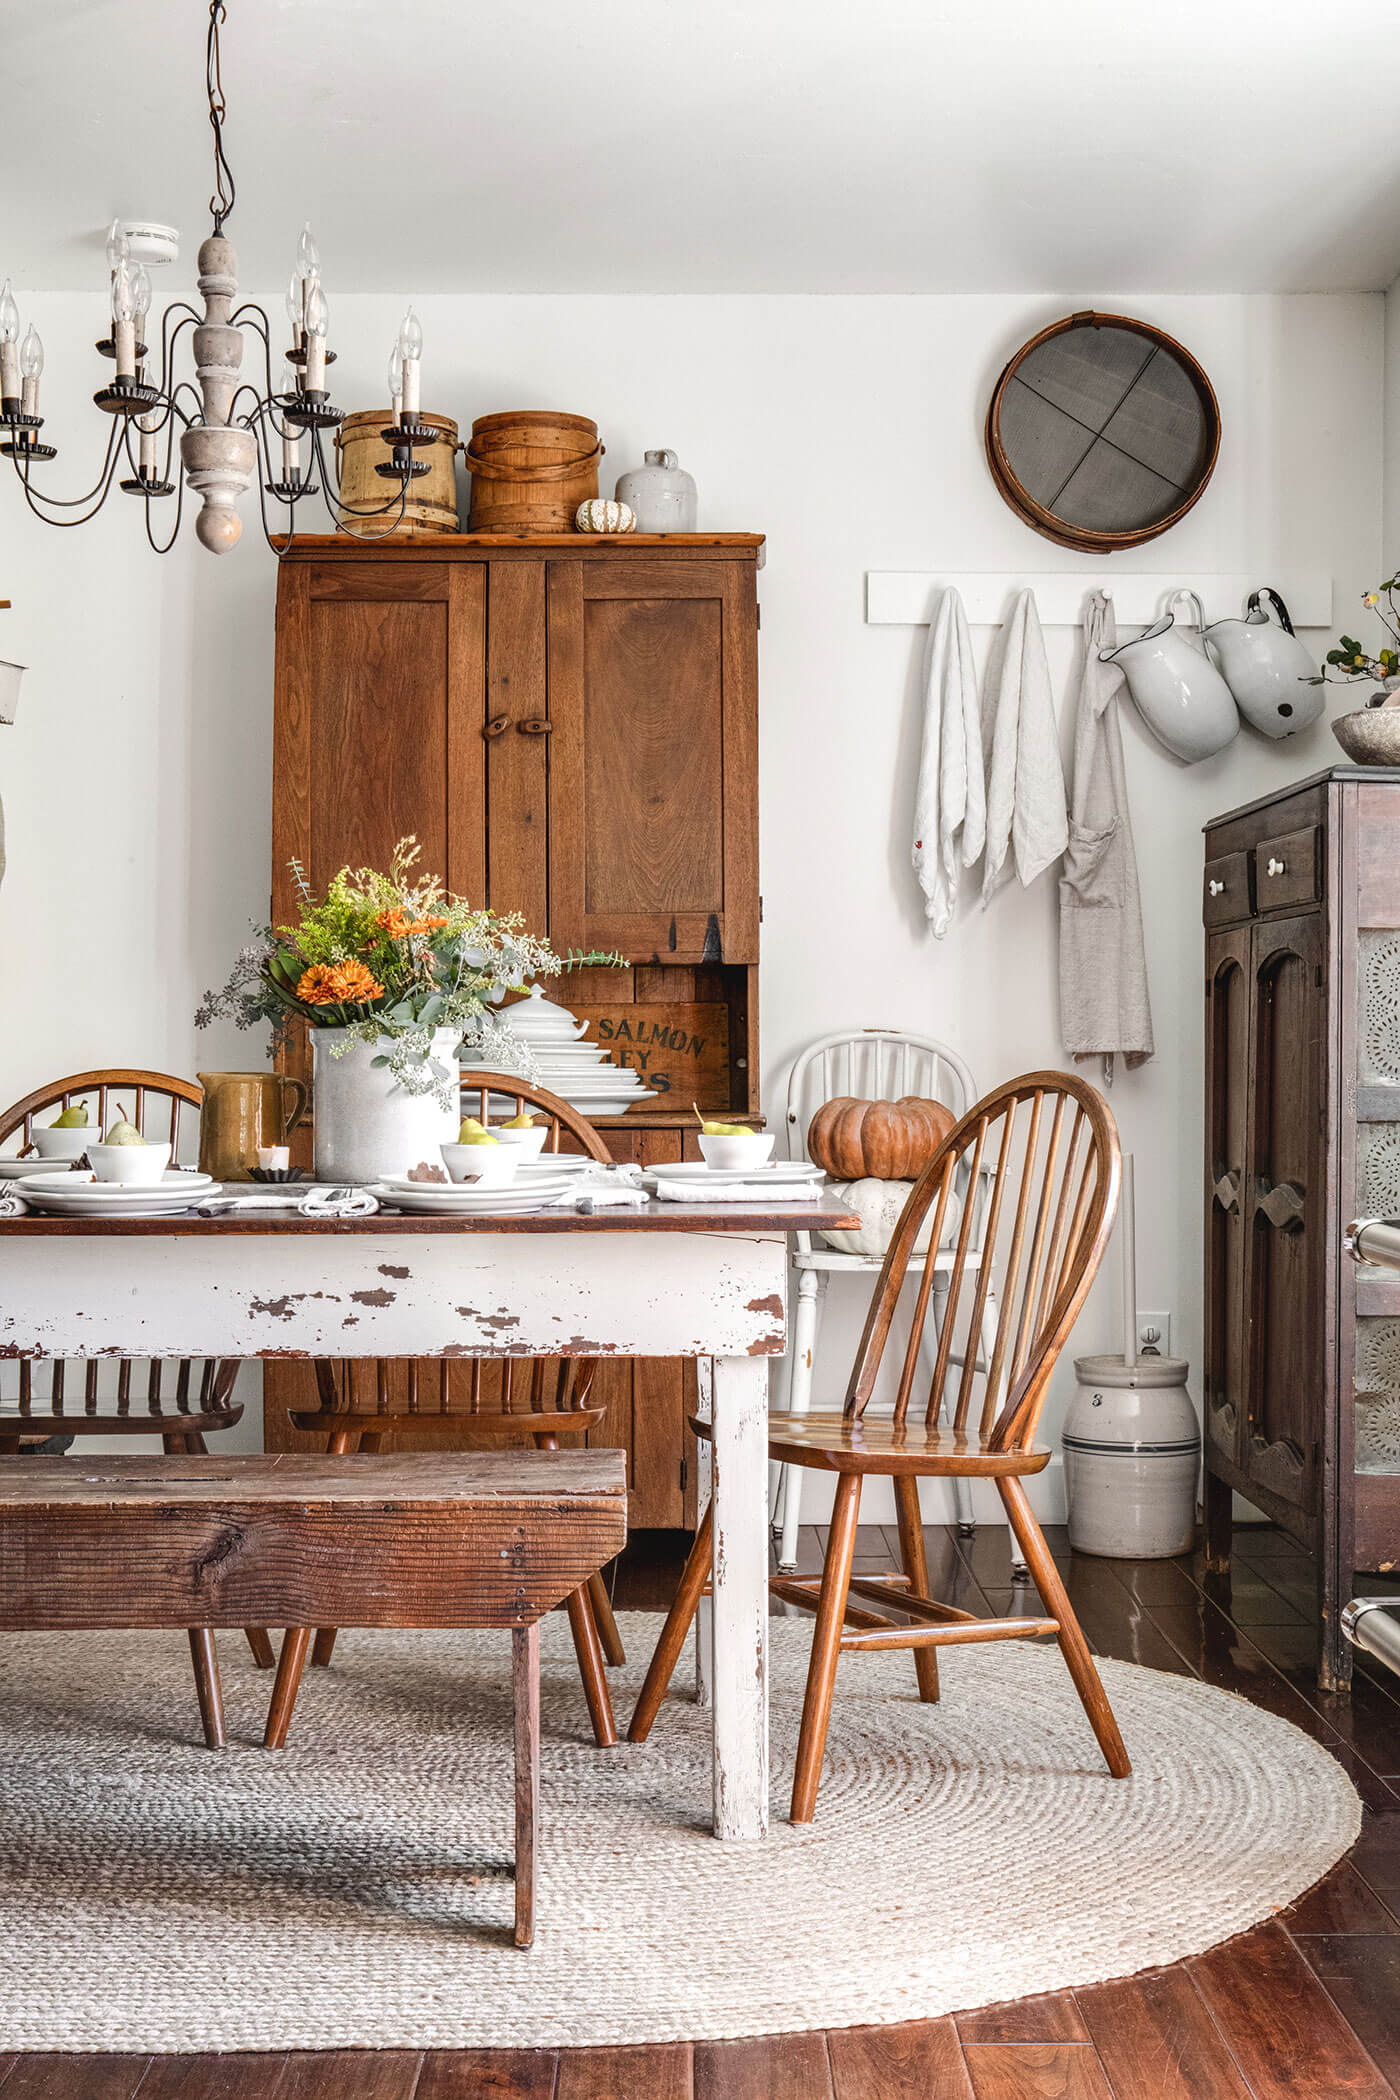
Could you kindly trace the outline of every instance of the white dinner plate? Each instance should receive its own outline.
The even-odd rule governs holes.
[[[0,1180],[8,1180],[24,1177],[30,1177],[56,1169],[59,1164],[36,1157],[22,1159],[11,1157],[0,1158]]]
[[[516,1191],[496,1189],[474,1196],[468,1191],[451,1191],[447,1200],[431,1192],[431,1185],[418,1185],[411,1189],[394,1189],[375,1184],[370,1191],[380,1202],[419,1214],[447,1216],[505,1215],[543,1208],[561,1191],[540,1190]]]
[[[658,1176],[673,1181],[687,1181],[710,1185],[738,1182],[822,1182],[824,1171],[814,1164],[803,1162],[768,1162],[758,1167],[746,1169],[717,1169],[704,1162],[682,1162],[645,1168],[643,1177],[654,1179]]]
[[[590,1171],[602,1164],[583,1155],[545,1153],[536,1160],[521,1162],[514,1185],[519,1188],[524,1182],[557,1175],[572,1176]]]
[[[376,1185],[395,1193],[427,1194],[449,1198],[483,1198],[489,1195],[514,1195],[523,1186],[519,1177],[510,1182],[497,1183],[482,1187],[470,1182],[427,1182],[406,1177],[384,1176]],[[572,1178],[563,1172],[549,1175],[528,1177],[528,1185],[533,1193],[560,1193]]]
[[[143,1187],[97,1182],[63,1172],[35,1174],[17,1184],[17,1194],[32,1207],[74,1216],[111,1217],[169,1215],[191,1207],[223,1193],[221,1186],[206,1175],[168,1172],[161,1184]]]

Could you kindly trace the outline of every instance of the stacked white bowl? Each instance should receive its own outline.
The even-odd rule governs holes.
[[[589,1024],[546,996],[537,984],[524,999],[498,1011],[498,1019],[530,1047],[540,1084],[588,1116],[620,1114],[640,1102],[655,1097],[635,1071],[610,1064],[603,1044],[585,1041]],[[465,1052],[461,1068],[467,1078],[475,1070],[493,1069],[493,1060],[479,1051]]]

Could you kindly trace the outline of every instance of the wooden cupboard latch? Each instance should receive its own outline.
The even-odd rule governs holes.
[[[516,724],[518,732],[523,735],[542,736],[551,733],[553,725],[550,720],[543,718],[526,718]]]
[[[491,740],[501,735],[510,726],[510,716],[501,714],[491,718],[483,725],[482,732],[484,738]]]

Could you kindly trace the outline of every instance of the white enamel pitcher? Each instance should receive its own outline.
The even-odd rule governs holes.
[[[1250,594],[1246,617],[1220,620],[1204,631],[1205,646],[1225,679],[1244,719],[1271,739],[1283,739],[1310,725],[1324,712],[1323,686],[1314,682],[1318,670],[1303,643],[1297,639],[1286,605],[1270,586]]]
[[[1240,729],[1240,715],[1228,684],[1213,662],[1176,627],[1172,608],[1180,598],[1189,599],[1195,609],[1198,628],[1204,630],[1203,611],[1194,593],[1176,592],[1165,615],[1136,638],[1100,652],[1100,660],[1120,665],[1132,697],[1149,728],[1172,754],[1190,764],[1213,756],[1229,744]]]

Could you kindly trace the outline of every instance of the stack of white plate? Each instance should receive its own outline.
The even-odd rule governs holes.
[[[484,1214],[505,1215],[542,1208],[576,1185],[576,1176],[572,1171],[540,1168],[527,1172],[523,1163],[515,1182],[482,1190],[471,1184],[425,1182],[391,1175],[371,1186],[371,1192],[381,1204],[422,1215],[467,1216]]]
[[[98,1182],[90,1174],[60,1170],[36,1172],[11,1183],[18,1195],[31,1209],[76,1217],[170,1216],[222,1194],[222,1187],[207,1174],[185,1170],[167,1170],[160,1184],[143,1186]]]
[[[583,1040],[589,1024],[560,1005],[545,998],[537,985],[525,999],[501,1011],[498,1018],[531,1047],[540,1084],[586,1115],[616,1115],[654,1096],[636,1072],[610,1064],[603,1044]],[[464,1059],[462,1069],[468,1079],[474,1070],[494,1069],[491,1058],[475,1051]]]

